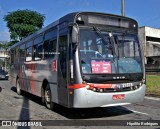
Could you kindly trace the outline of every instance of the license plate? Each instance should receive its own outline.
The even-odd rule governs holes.
[[[112,98],[114,100],[121,100],[125,98],[125,94],[119,94],[117,95],[113,95]]]

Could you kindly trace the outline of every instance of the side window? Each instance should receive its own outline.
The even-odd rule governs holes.
[[[57,29],[54,29],[50,31],[45,33],[44,49],[44,59],[50,59],[54,58],[56,50],[57,44]]]
[[[59,57],[60,65],[63,77],[65,78],[63,79],[66,79],[66,75],[67,65],[66,67],[67,62],[66,64],[67,60],[66,62],[67,56],[67,42],[68,40],[67,35],[62,35],[64,36],[60,36],[59,39],[59,54],[60,52]]]
[[[31,61],[32,59],[32,47],[28,47],[27,49],[26,47],[26,61]]]
[[[51,52],[55,53],[56,52],[56,48],[57,44],[56,46],[57,42],[57,39],[52,40],[50,42],[50,46]]]
[[[35,60],[41,60],[43,56],[43,35],[38,36],[37,39],[36,37],[34,41],[34,45],[33,49],[35,50],[33,50],[34,54],[33,55],[33,60],[37,61]]]
[[[25,61],[27,61],[27,62],[32,60],[32,49],[33,41],[30,41],[26,43],[26,57]]]
[[[16,50],[12,49],[10,52],[10,56],[11,58],[10,59],[12,65],[14,62],[14,51]]]
[[[43,44],[44,43],[40,43],[35,45],[34,46],[34,60],[36,61],[37,60],[41,60],[42,58]]]
[[[19,62],[24,62],[25,60],[25,44],[24,44],[20,46],[19,53]]]
[[[17,64],[19,57],[19,47],[16,47],[15,51],[14,52],[14,62],[16,62]]]
[[[44,42],[44,55],[45,53],[44,58],[46,59],[50,59],[54,58],[56,50],[57,43],[57,39],[50,39],[52,40],[48,40]]]
[[[49,51],[50,49],[49,40],[46,40],[44,43],[44,59],[49,59]]]

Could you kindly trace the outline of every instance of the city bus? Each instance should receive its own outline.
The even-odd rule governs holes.
[[[123,105],[143,101],[145,94],[146,83],[145,80],[145,71],[142,47],[138,39],[138,23],[133,19],[126,17],[116,15],[94,12],[75,12],[66,15],[54,22],[20,41],[9,48],[10,56],[10,76],[9,78],[12,85],[16,86],[17,92],[20,95],[24,91],[40,97],[47,108],[53,110],[58,104],[69,108],[82,108],[103,107]]]

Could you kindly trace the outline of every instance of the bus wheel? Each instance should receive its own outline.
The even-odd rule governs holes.
[[[20,95],[22,94],[22,92],[20,88],[19,78],[18,80],[17,78],[16,85],[17,94]]]
[[[52,96],[50,88],[48,84],[47,85],[45,89],[45,105],[48,109],[53,110],[54,108],[54,103],[52,101]]]

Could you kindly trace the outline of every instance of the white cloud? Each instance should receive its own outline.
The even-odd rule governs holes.
[[[8,30],[2,30],[4,31],[0,31],[0,41],[10,41],[10,32],[9,34]]]

